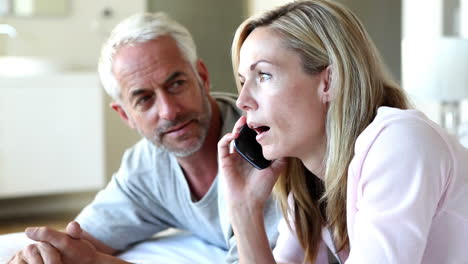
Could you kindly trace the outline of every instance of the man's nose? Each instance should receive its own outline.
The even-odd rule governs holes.
[[[168,120],[175,120],[181,111],[180,105],[179,105],[177,100],[173,96],[165,94],[162,94],[158,96],[158,103],[157,101],[158,109],[158,113],[160,118]]]

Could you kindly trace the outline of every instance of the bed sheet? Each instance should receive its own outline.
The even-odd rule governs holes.
[[[135,245],[128,250],[119,255],[120,258],[133,263],[142,264],[193,264],[197,263],[204,264],[217,264],[225,262],[226,251],[218,247],[208,244],[192,234],[184,232],[172,232],[169,234],[155,237],[147,241]],[[34,241],[30,240],[24,233],[11,233],[13,234],[0,235],[0,263],[6,263],[15,253]]]

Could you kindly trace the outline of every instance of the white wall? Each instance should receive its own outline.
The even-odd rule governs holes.
[[[96,73],[69,74],[60,73],[54,74],[16,78],[0,77],[0,198],[20,197],[44,194],[87,191],[100,189],[106,180],[105,171],[104,146],[103,93],[98,84],[98,78]],[[86,101],[86,107],[82,106]]]
[[[14,26],[17,30],[18,34],[16,38],[8,40],[4,49],[7,55],[22,56],[38,56],[67,62],[80,67],[90,68],[95,69],[100,47],[105,35],[117,22],[131,14],[146,9],[146,1],[142,0],[122,1],[86,0],[70,0],[70,8],[69,13],[63,16],[49,17],[17,17],[11,16],[0,18],[0,23],[6,23]],[[110,7],[114,11],[114,15],[110,18],[105,18],[102,16],[103,8]]]
[[[100,47],[108,32],[122,19],[134,13],[146,10],[146,1],[142,0],[125,1],[85,0],[70,0],[70,7],[69,14],[62,17],[39,17],[23,18],[10,16],[6,17],[0,17],[0,23],[9,23],[17,29],[19,35],[14,39],[1,39],[8,42],[6,47],[0,47],[0,52],[5,48],[9,55],[22,56],[38,56],[72,64],[79,69],[95,73]],[[78,211],[94,197],[95,192],[77,192],[51,195],[44,195],[20,198],[8,198],[0,200],[0,218],[10,217],[15,215],[57,212],[58,211]],[[111,174],[118,168],[123,151],[135,142],[139,137],[121,122],[108,106],[110,98],[103,96],[104,118],[105,170],[105,174],[110,178]],[[100,16],[105,7],[110,7],[114,12],[111,19],[105,19]],[[78,109],[62,109],[59,111],[81,111]],[[81,101],[86,108],[86,102]],[[75,98],[66,98],[67,101]]]
[[[454,0],[402,0],[403,4],[403,37],[406,42],[411,41],[415,45],[419,45],[423,46],[433,39],[455,34],[459,29],[468,28],[466,19],[462,19],[463,23],[460,28],[454,29],[454,14],[447,14],[447,9],[451,9],[456,4]],[[440,105],[436,98],[430,99],[422,95],[418,97],[414,96],[413,99],[417,108],[421,110],[433,120],[440,123]],[[461,118],[462,125],[464,130],[468,131],[468,100],[462,101]],[[461,0],[462,7],[466,8],[467,0]],[[461,14],[462,18],[466,18],[468,14]],[[424,64],[424,61],[419,62]],[[443,5],[450,5],[445,7]],[[407,89],[412,87],[406,87]]]
[[[254,15],[270,9],[293,1],[294,0],[252,0],[248,1],[248,14],[250,15]]]

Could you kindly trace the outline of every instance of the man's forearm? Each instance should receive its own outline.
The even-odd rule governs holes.
[[[102,253],[104,253],[108,255],[114,255],[118,253],[118,250],[115,249],[110,247],[99,240],[95,238],[91,235],[85,231],[83,229],[82,238],[88,241],[95,246],[98,251]]]
[[[127,262],[121,259],[111,255],[104,253],[99,253],[99,259],[97,263],[102,264],[134,264],[136,263]]]

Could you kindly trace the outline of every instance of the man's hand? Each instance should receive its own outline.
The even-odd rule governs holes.
[[[65,233],[46,227],[32,227],[26,229],[26,234],[29,238],[38,242],[38,243],[30,245],[15,255],[8,263],[11,264],[22,264],[26,263],[31,264],[93,264],[116,263],[128,263],[119,259],[103,253],[99,252],[94,245],[87,240],[83,238],[84,232],[77,222],[73,221],[68,224]]]
[[[62,264],[60,253],[52,246],[46,242],[37,242],[39,243],[29,245],[19,252],[8,261],[8,264],[24,264],[28,263],[33,264]]]

